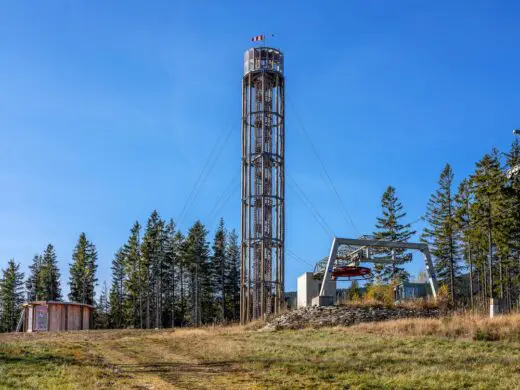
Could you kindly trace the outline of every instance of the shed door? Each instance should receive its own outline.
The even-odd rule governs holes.
[[[34,308],[35,312],[36,321],[35,322],[35,331],[47,331],[48,329],[48,307],[45,305],[40,305],[42,306],[37,306]]]

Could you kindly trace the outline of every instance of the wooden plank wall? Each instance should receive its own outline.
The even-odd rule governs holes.
[[[68,310],[68,325],[67,330],[81,330],[81,307],[76,305],[69,305]]]
[[[83,329],[87,330],[90,329],[90,320],[91,316],[90,315],[90,311],[91,309],[87,307],[84,307],[83,314]]]
[[[87,330],[92,328],[92,310],[90,307],[75,305],[69,305],[61,303],[48,303],[48,331],[54,332],[56,331]],[[33,310],[35,308],[27,306],[24,309],[24,331],[28,331],[29,310]],[[36,322],[35,316],[33,316],[33,330]]]
[[[62,330],[63,306],[65,305],[59,304],[49,304],[49,323],[48,330],[51,331],[58,331]]]

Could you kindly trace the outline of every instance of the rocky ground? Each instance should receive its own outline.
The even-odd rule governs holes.
[[[307,307],[285,313],[270,320],[262,330],[269,331],[269,330],[296,329],[311,327],[315,328],[329,326],[348,326],[359,323],[366,322],[372,322],[399,319],[403,318],[434,317],[439,317],[439,309],[410,308],[398,307],[387,308],[382,306],[380,307],[362,307],[340,306],[318,307],[314,307]]]

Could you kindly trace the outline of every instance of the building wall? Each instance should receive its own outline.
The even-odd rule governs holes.
[[[320,291],[321,283],[321,277],[319,280],[313,278],[313,272],[306,272],[298,277],[297,284],[297,306],[298,308],[312,305],[312,299],[318,296]],[[334,302],[336,297],[336,281],[330,281],[327,286],[325,291],[325,295],[333,298]]]
[[[62,318],[64,317],[62,314],[63,309],[63,305],[57,304],[52,304],[50,305],[49,306],[49,331],[57,331],[62,330]]]
[[[68,308],[68,325],[67,330],[81,330],[81,310],[80,306],[74,305],[70,305]]]
[[[90,329],[90,320],[91,316],[90,315],[90,311],[88,308],[84,307],[83,310],[83,329],[86,330]]]

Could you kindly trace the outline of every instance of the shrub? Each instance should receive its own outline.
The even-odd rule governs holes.
[[[369,286],[366,291],[365,299],[369,301],[381,302],[386,305],[393,305],[394,301],[393,296],[393,289],[391,285],[374,284]]]

